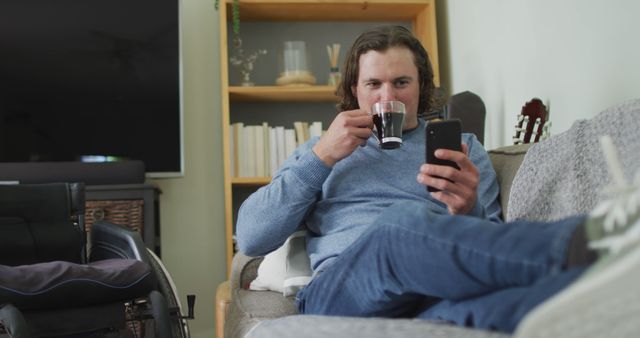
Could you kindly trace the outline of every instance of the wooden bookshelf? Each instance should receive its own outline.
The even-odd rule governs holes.
[[[240,0],[241,21],[264,22],[293,21],[297,22],[316,21],[347,21],[351,22],[366,21],[384,21],[388,22],[399,21],[410,22],[413,32],[429,52],[434,72],[434,82],[439,85],[439,68],[435,13],[435,0],[261,0]],[[232,177],[229,136],[231,110],[230,103],[245,102],[288,103],[337,102],[334,86],[303,86],[295,87],[263,86],[249,87],[229,86],[228,24],[231,20],[231,8],[233,0],[224,0],[225,6],[220,5],[220,51],[221,73],[221,107],[223,144],[225,207],[225,224],[228,272],[230,271],[231,263],[234,254],[232,237],[234,232],[234,191],[240,189],[263,186],[270,182],[270,177]]]

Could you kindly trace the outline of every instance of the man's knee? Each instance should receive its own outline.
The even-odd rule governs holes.
[[[384,210],[377,219],[373,228],[377,231],[384,231],[386,227],[397,228],[402,228],[414,231],[426,231],[430,224],[446,221],[444,218],[451,216],[444,215],[438,210],[434,210],[424,203],[411,201],[407,202],[393,204]]]

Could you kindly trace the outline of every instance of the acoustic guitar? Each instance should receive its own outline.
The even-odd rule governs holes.
[[[549,115],[547,108],[539,98],[534,98],[523,106],[515,127],[515,134],[513,138],[514,144],[535,143],[550,136],[549,129],[550,131],[551,123],[548,119]]]

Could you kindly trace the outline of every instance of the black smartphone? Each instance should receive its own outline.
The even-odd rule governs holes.
[[[454,168],[459,169],[458,165],[455,162],[436,158],[434,153],[438,149],[449,149],[458,151],[462,151],[461,144],[461,122],[457,119],[452,119],[450,120],[444,120],[428,122],[426,128],[426,163],[430,164],[445,165],[450,166]],[[427,191],[432,192],[439,191],[439,189],[427,186]]]

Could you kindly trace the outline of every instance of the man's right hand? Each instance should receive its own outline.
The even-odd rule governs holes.
[[[366,143],[371,134],[373,126],[372,118],[363,110],[357,109],[358,110],[344,111],[337,115],[326,132],[314,146],[312,150],[327,166],[332,167],[340,160],[350,155],[357,147]]]

